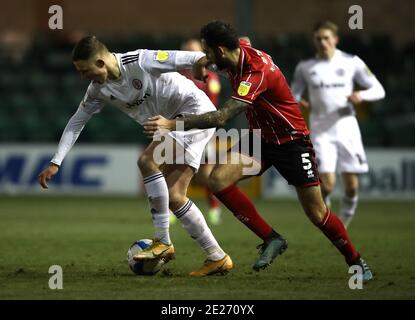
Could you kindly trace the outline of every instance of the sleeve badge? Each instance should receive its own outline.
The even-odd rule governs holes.
[[[156,61],[163,62],[169,59],[169,53],[165,51],[160,51],[160,50],[154,53],[154,58],[152,58]]]
[[[239,96],[245,96],[249,93],[252,83],[251,83],[247,81],[241,81],[239,86],[237,90],[237,92]]]

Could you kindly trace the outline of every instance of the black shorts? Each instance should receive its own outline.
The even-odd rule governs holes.
[[[318,169],[314,150],[309,136],[305,136],[289,142],[280,145],[267,143],[263,140],[261,140],[261,172],[257,175],[262,175],[269,167],[274,166],[283,177],[287,180],[288,184],[298,187],[305,187],[320,184]],[[250,136],[250,146],[249,150],[253,150],[252,145],[252,136]],[[250,157],[256,158],[254,154],[249,154]],[[239,150],[244,150],[240,148]]]

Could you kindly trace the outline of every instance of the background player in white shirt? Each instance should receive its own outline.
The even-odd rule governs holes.
[[[384,98],[385,92],[382,86],[366,65],[359,57],[351,55],[336,49],[338,41],[337,26],[329,21],[324,21],[317,24],[314,29],[314,43],[317,53],[315,57],[301,62],[297,65],[292,86],[294,97],[306,108],[310,107],[310,121],[311,137],[317,157],[322,187],[323,196],[327,205],[330,205],[330,194],[334,189],[336,181],[336,166],[342,175],[344,193],[341,204],[340,217],[344,224],[348,226],[356,210],[358,199],[358,174],[368,172],[368,166],[359,128],[355,114],[354,105],[364,101],[374,101]],[[355,91],[355,84],[360,86],[364,90]],[[308,100],[302,97],[307,90]]]
[[[86,93],[77,110],[68,123],[62,135],[57,151],[50,164],[39,176],[39,182],[43,188],[47,188],[47,182],[58,172],[60,164],[77,139],[84,126],[93,115],[101,111],[105,102],[109,102],[140,124],[152,116],[161,114],[170,119],[192,114],[202,114],[216,109],[207,96],[188,79],[176,72],[171,71],[188,68],[205,55],[201,52],[157,51],[141,49],[123,54],[111,53],[95,36],[88,36],[78,42],[73,51],[72,60],[79,73],[91,81]],[[192,276],[202,276],[229,271],[233,266],[230,257],[224,253],[209,229],[201,212],[192,201],[187,198],[187,188],[194,174],[198,170],[203,152],[215,129],[193,130],[189,132],[171,132],[164,136],[174,149],[167,150],[164,156],[159,152],[166,143],[161,138],[153,140],[140,156],[138,160],[138,165],[143,176],[155,229],[154,241],[151,247],[136,255],[134,259],[149,259],[162,258],[167,261],[174,257],[175,251],[169,236],[169,207],[173,212],[191,237],[196,241],[207,255],[207,259],[201,269],[191,273]]]

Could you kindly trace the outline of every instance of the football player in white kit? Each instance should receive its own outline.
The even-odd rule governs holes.
[[[72,60],[80,74],[91,81],[86,93],[77,110],[66,125],[56,152],[49,166],[39,174],[39,182],[43,188],[47,188],[47,182],[57,173],[64,158],[74,144],[85,125],[93,115],[100,112],[106,102],[110,103],[140,124],[144,123],[150,117],[161,114],[170,119],[192,114],[202,114],[216,109],[207,96],[189,80],[173,70],[189,68],[198,60],[204,56],[202,52],[156,51],[142,49],[122,54],[110,52],[95,36],[88,36],[79,41],[72,52]],[[203,130],[194,130],[183,132],[170,132],[162,137],[155,138],[139,157],[138,165],[143,177],[155,229],[153,245],[133,257],[137,260],[163,258],[166,262],[174,257],[175,251],[169,236],[169,207],[173,212],[191,237],[195,240],[206,254],[207,259],[200,269],[192,272],[190,276],[204,276],[217,273],[224,273],[232,269],[233,263],[229,256],[222,250],[205,221],[204,216],[193,202],[187,198],[187,188],[194,174],[198,170],[205,147],[214,134],[215,128]],[[170,154],[160,155],[169,141],[172,147]]]
[[[306,108],[310,107],[310,121],[311,137],[317,157],[322,187],[323,196],[327,205],[330,205],[330,194],[334,189],[336,181],[336,167],[342,175],[344,193],[341,203],[340,218],[347,227],[352,219],[356,209],[358,200],[358,174],[368,172],[368,166],[359,127],[355,114],[354,106],[362,101],[374,101],[384,98],[385,92],[382,86],[363,61],[357,56],[348,54],[335,48],[338,42],[337,26],[329,21],[324,21],[317,24],[314,29],[314,43],[317,53],[315,57],[301,62],[297,65],[291,89],[296,99]],[[364,89],[357,91],[353,88],[356,83]],[[303,95],[307,89],[308,100],[304,99]]]

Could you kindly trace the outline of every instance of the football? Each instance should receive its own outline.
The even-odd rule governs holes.
[[[152,244],[152,240],[148,239],[142,239],[134,242],[129,248],[127,252],[127,259],[130,269],[137,275],[154,275],[161,270],[165,262],[161,259],[148,260],[136,261],[133,258],[134,255],[148,247]]]

